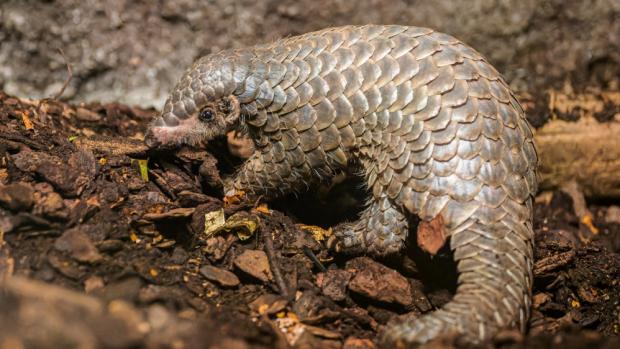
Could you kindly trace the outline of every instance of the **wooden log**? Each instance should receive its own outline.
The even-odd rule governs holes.
[[[616,115],[613,120],[606,122],[599,122],[592,117],[584,116],[575,122],[556,119],[552,120],[536,131],[535,138],[540,159],[540,165],[539,170],[542,190],[558,188],[568,181],[575,180],[580,186],[587,198],[620,198],[620,115]]]

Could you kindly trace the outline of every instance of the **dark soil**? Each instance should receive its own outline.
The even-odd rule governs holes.
[[[222,202],[219,176],[231,171],[239,161],[227,153],[224,141],[207,150],[186,148],[171,152],[148,155],[139,139],[154,112],[115,104],[68,105],[54,100],[27,101],[0,94],[0,275],[7,277],[0,301],[0,347],[74,347],[86,343],[102,347],[207,347],[212,348],[287,347],[287,340],[297,347],[373,348],[372,340],[388,321],[399,314],[428,312],[448,302],[455,287],[454,266],[446,249],[432,260],[411,243],[408,254],[376,262],[369,258],[334,256],[301,223],[326,227],[355,216],[364,193],[355,192],[356,180],[348,180],[329,191],[325,188],[301,198],[286,198],[261,206]],[[605,218],[611,203],[590,205],[597,233],[577,219],[569,196],[559,191],[539,197],[535,216],[536,248],[534,303],[526,337],[508,330],[487,345],[495,347],[615,347],[620,329],[620,226]],[[227,218],[256,223],[257,230],[243,241],[245,230],[235,229],[209,237],[204,232],[206,214],[223,208]],[[148,182],[142,177],[138,159],[148,159]],[[447,342],[430,344],[453,346]]]

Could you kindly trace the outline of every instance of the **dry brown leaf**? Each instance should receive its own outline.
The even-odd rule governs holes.
[[[447,238],[445,231],[443,217],[438,215],[429,222],[424,221],[420,222],[417,232],[417,242],[419,247],[423,250],[433,255],[437,253],[445,243]]]
[[[225,196],[223,201],[225,206],[237,205],[241,202],[243,197],[245,196],[245,192],[243,191],[238,191],[233,195],[229,196]]]
[[[34,126],[32,122],[29,117],[28,113],[24,111],[19,111],[20,115],[25,128],[28,130],[30,130],[34,129]]]
[[[257,207],[253,210],[253,211],[269,215],[271,214],[271,210],[268,208],[267,204],[263,203],[262,203]]]

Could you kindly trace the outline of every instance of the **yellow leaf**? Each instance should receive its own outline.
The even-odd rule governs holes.
[[[147,182],[149,181],[148,170],[148,158],[146,159],[138,159],[138,163],[141,176],[144,181]]]
[[[204,231],[207,237],[209,237],[215,234],[220,231],[224,228],[226,222],[223,208],[219,210],[212,211],[205,214],[205,224]]]
[[[327,230],[317,226],[298,224],[297,226],[302,230],[308,232],[312,234],[314,239],[318,242],[323,241],[327,238],[328,238],[332,235],[332,231],[331,228],[327,229]]]
[[[99,159],[99,163],[102,167],[103,166],[107,163],[107,159],[104,157],[103,157]]]
[[[68,137],[68,141],[71,142],[75,141],[78,137],[77,135],[73,135]]]
[[[152,268],[149,271],[150,275],[153,277],[157,277],[158,275],[158,271],[156,269]]]
[[[244,241],[248,239],[253,236],[258,227],[259,223],[259,218],[254,215],[247,215],[236,213],[230,217],[226,222],[225,227],[224,227],[226,231],[235,231],[240,240]]]

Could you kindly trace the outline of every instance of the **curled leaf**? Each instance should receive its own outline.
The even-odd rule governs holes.
[[[226,222],[225,226],[225,230],[230,231],[235,231],[240,240],[244,241],[248,239],[253,236],[258,227],[259,221],[258,217],[253,215],[249,215],[239,212],[230,217]]]
[[[225,219],[224,210],[220,209],[221,210],[212,211],[205,214],[205,233],[208,238],[212,236],[223,229],[226,223]]]
[[[210,212],[205,214],[205,234],[209,237],[222,231],[231,232],[236,232],[236,233],[240,240],[246,240],[253,236],[259,225],[259,218],[256,216],[241,212],[236,213],[227,219],[225,217],[223,208],[219,210]]]
[[[298,227],[303,231],[311,233],[313,236],[314,240],[318,242],[323,241],[330,237],[333,233],[331,228],[327,229],[327,230],[317,226],[307,225],[303,224],[299,224]]]

